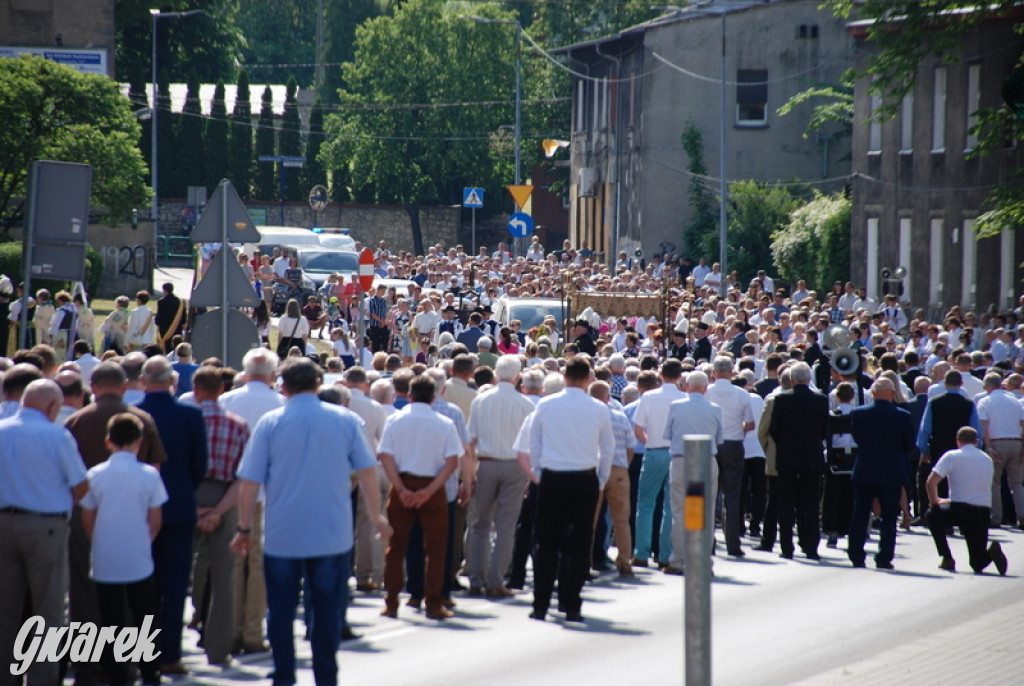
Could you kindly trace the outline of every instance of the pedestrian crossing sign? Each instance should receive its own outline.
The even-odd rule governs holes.
[[[463,206],[469,208],[483,208],[484,189],[482,188],[466,187],[468,188],[464,188],[463,199]]]

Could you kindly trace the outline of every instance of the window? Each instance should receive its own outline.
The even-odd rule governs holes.
[[[876,117],[882,101],[881,95],[877,94],[870,95],[870,104],[871,110],[870,115],[872,118],[869,123],[869,154],[876,154],[881,152],[882,142],[882,124]]]
[[[945,121],[946,99],[946,67],[938,67],[934,69],[933,88],[932,153],[945,152]]]
[[[737,126],[749,126],[754,127],[767,125],[767,70],[741,70],[737,71]]]
[[[943,219],[933,218],[930,223],[930,304],[937,305],[941,303],[943,285],[941,280],[943,271],[943,262],[944,232]]]
[[[966,117],[966,126],[967,130],[965,152],[969,152],[975,148],[978,142],[978,136],[971,133],[971,129],[977,124],[977,112],[980,106],[980,64],[972,64],[968,66],[967,80]]]
[[[909,92],[904,98],[901,103],[901,112],[900,116],[901,132],[901,144],[900,153],[905,155],[913,152],[913,112],[914,100],[913,93]]]

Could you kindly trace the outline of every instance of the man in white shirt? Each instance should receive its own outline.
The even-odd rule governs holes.
[[[263,527],[263,499],[261,494],[254,507],[253,530],[247,554],[236,556],[234,571],[234,652],[258,653],[268,650],[264,639],[263,621],[267,611],[266,590],[263,563],[262,533]],[[275,353],[265,348],[253,348],[243,356],[243,368],[246,380],[244,385],[220,396],[217,400],[221,407],[242,417],[253,428],[264,415],[285,405],[286,398],[274,389],[278,359]]]
[[[485,589],[488,597],[505,598],[516,594],[505,587],[503,579],[512,557],[516,526],[528,480],[517,463],[514,442],[525,418],[533,412],[534,404],[515,389],[522,366],[519,356],[504,355],[494,364],[498,383],[494,388],[478,396],[472,401],[468,430],[471,441],[477,453],[476,481],[469,507],[466,543],[466,566],[471,595],[480,595]],[[490,536],[492,524],[495,531],[493,549]]]
[[[404,569],[407,543],[413,523],[418,519],[422,527],[426,564],[424,587],[425,614],[428,619],[445,620],[455,614],[443,605],[444,559],[447,543],[448,511],[445,483],[455,470],[463,448],[454,423],[430,408],[435,396],[435,380],[423,374],[410,383],[410,405],[390,417],[386,423],[379,446],[379,456],[391,484],[387,506],[388,518],[394,528],[385,559],[385,607],[381,615],[397,619],[400,594],[405,583]]]
[[[705,278],[711,271],[706,262],[706,258],[701,257],[699,260],[698,265],[693,268],[691,275],[694,279],[694,284],[695,288],[699,288],[704,285]]]
[[[992,484],[991,524],[995,527],[1001,526],[1003,515],[1001,485],[1003,471],[1006,475],[1019,523],[1024,523],[1024,464],[1022,460],[1022,433],[1024,429],[1024,407],[1007,391],[1002,389],[1002,379],[998,373],[990,373],[983,379],[985,394],[978,397],[975,401],[982,431],[983,443],[993,462],[994,470]]]
[[[541,401],[532,417],[530,452],[540,471],[536,523],[536,552],[534,562],[534,603],[530,618],[544,621],[549,607],[556,577],[559,576],[559,607],[566,612],[566,621],[583,622],[580,596],[590,565],[594,522],[599,490],[603,488],[610,473],[615,444],[607,406],[585,394],[592,377],[589,358],[579,354],[568,361],[565,370],[566,390]],[[559,559],[565,569],[559,575]]]
[[[355,524],[356,539],[355,543],[353,572],[356,579],[356,590],[363,592],[371,592],[379,589],[383,580],[384,557],[387,541],[376,537],[365,494],[361,494],[357,501]],[[359,366],[346,369],[344,376],[344,385],[349,388],[351,397],[348,408],[364,421],[364,433],[375,456],[388,414],[382,405],[368,396],[370,386],[365,370]],[[382,466],[378,463],[377,467],[382,499],[386,498],[387,479]]]
[[[275,259],[272,266],[275,276],[279,279],[285,278],[285,274],[289,267],[290,263],[289,256],[289,252],[287,248],[281,248],[280,256]]]
[[[928,511],[928,525],[941,559],[940,568],[951,572],[955,571],[955,562],[948,544],[946,530],[954,526],[959,527],[968,548],[970,565],[976,574],[981,573],[989,563],[994,563],[1001,576],[1007,572],[1007,560],[998,542],[993,542],[987,549],[993,467],[991,459],[977,447],[978,434],[971,426],[959,428],[956,437],[958,449],[946,452],[934,466],[926,484],[930,507]],[[949,498],[939,498],[938,486],[944,477],[949,481]]]
[[[658,493],[664,493],[663,513],[659,535],[658,561],[662,566],[667,565],[672,551],[671,534],[671,504],[668,489],[668,474],[671,462],[669,450],[670,442],[664,436],[670,404],[688,397],[677,386],[682,374],[682,366],[679,360],[671,358],[663,363],[660,370],[662,386],[642,395],[633,418],[635,437],[646,445],[639,479],[635,523],[634,553],[631,566],[648,567],[652,546],[654,509]]]
[[[715,381],[706,394],[708,400],[721,408],[723,417],[723,439],[717,448],[717,459],[720,472],[720,489],[723,494],[726,518],[725,535],[727,552],[730,556],[743,557],[744,553],[740,545],[743,526],[743,513],[740,505],[744,464],[744,452],[743,443],[746,432],[755,428],[749,392],[732,384],[733,366],[732,359],[721,355],[713,361]]]

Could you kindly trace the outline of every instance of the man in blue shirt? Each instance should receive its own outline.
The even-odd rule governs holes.
[[[340,639],[340,584],[347,583],[353,538],[350,478],[353,472],[358,479],[372,518],[381,536],[390,536],[390,527],[381,514],[374,457],[366,440],[359,417],[345,408],[323,403],[315,396],[320,383],[320,370],[307,358],[288,358],[281,368],[282,390],[288,400],[285,406],[267,413],[254,427],[240,466],[239,525],[231,548],[243,555],[248,548],[255,504],[260,485],[265,488],[264,563],[267,584],[268,632],[274,659],[274,684],[283,686],[296,683],[293,627],[301,577],[307,571],[315,617],[338,617],[338,622],[314,622],[312,633],[313,669],[316,686],[334,686],[337,682],[336,650]]]
[[[0,590],[0,662],[6,672],[14,662],[13,647],[22,623],[22,610],[26,592],[31,590],[33,615],[42,617],[47,627],[59,627],[65,624],[64,603],[67,586],[68,515],[73,506],[88,490],[85,467],[72,436],[54,421],[62,403],[62,394],[54,381],[38,379],[28,384],[22,397],[20,408],[14,416],[0,421]],[[26,676],[29,683],[57,683],[59,666],[56,662],[36,661],[29,666]]]

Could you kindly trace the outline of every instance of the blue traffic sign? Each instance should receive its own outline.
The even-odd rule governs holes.
[[[530,236],[534,230],[534,222],[531,216],[523,212],[517,212],[510,217],[507,226],[508,231],[511,236],[517,238],[524,238]]]
[[[465,187],[463,193],[463,206],[469,208],[482,208],[484,203],[484,188]]]

